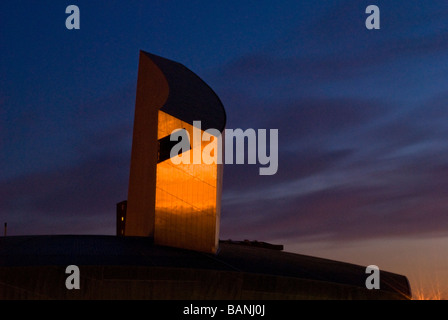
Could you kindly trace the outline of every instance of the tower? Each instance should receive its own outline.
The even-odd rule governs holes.
[[[215,154],[217,159],[222,157],[224,143],[222,143],[226,118],[225,110],[219,98],[209,86],[194,73],[181,64],[146,52],[141,51],[139,61],[129,185],[124,236],[146,236],[153,237],[156,244],[214,253],[218,251],[223,167],[222,162],[208,163],[194,161],[197,154],[201,155],[206,150],[214,150],[221,154]],[[173,134],[180,131],[190,140],[186,143],[190,148],[183,148],[178,156],[191,160],[185,163],[173,164],[171,150],[178,140]]]

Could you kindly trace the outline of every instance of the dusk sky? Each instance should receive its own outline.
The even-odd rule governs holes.
[[[448,1],[377,1],[371,0],[325,1],[17,1],[0,1],[0,223],[8,222],[8,235],[51,234],[115,234],[115,205],[127,197],[139,50],[144,50],[184,64],[210,85],[222,100],[227,114],[227,128],[279,129],[279,161],[277,175],[259,176],[259,165],[225,165],[220,238],[238,240],[248,239],[285,244],[285,250],[364,265],[376,264],[380,268],[408,276],[413,291],[439,289],[443,298],[448,296]],[[369,30],[365,27],[366,7],[373,4],[380,8],[380,30]],[[80,8],[80,30],[67,30],[65,8],[72,3]]]

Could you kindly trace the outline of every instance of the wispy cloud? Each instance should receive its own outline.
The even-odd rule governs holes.
[[[236,112],[249,115],[252,109],[251,120],[235,119],[233,124],[279,129],[279,171],[274,177],[259,177],[254,166],[226,166],[223,217],[223,237],[244,237],[277,239],[313,237],[335,241],[433,233],[446,234],[448,203],[445,196],[448,186],[446,164],[448,157],[446,96],[436,73],[429,79],[427,73],[437,65],[443,65],[443,54],[447,51],[445,21],[446,7],[428,6],[423,10],[407,4],[407,15],[385,8],[383,17],[384,29],[391,28],[388,32],[369,33],[358,25],[364,23],[365,15],[353,15],[353,2],[342,2],[327,14],[315,19],[314,24],[303,26],[259,51],[243,56],[222,68],[219,75],[226,84],[223,100],[238,106]],[[430,81],[409,87],[408,76]],[[359,82],[372,85],[371,91],[367,86],[364,95],[359,93]],[[381,86],[393,88],[385,95],[376,90]]]

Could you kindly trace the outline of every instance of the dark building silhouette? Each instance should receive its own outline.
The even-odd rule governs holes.
[[[218,254],[155,245],[151,237],[135,237],[63,235],[51,236],[0,237],[0,300],[9,299],[176,299],[186,300],[219,299],[225,300],[322,299],[410,299],[410,288],[406,277],[381,270],[380,290],[368,290],[365,286],[365,267],[357,265],[286,252],[261,246],[254,243],[225,241],[221,242]],[[65,267],[74,264],[80,268],[80,290],[67,290],[65,286]]]

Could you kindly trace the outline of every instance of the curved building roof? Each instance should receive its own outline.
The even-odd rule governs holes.
[[[34,299],[39,298],[68,299],[220,299],[224,300],[259,299],[409,299],[412,294],[406,277],[381,270],[381,290],[369,290],[365,288],[366,272],[362,266],[276,250],[222,241],[218,255],[182,249],[154,245],[149,237],[86,236],[66,235],[62,236],[29,236],[0,238],[0,299]],[[81,290],[67,290],[64,285],[66,277],[65,268],[71,264],[79,266],[81,277]]]

